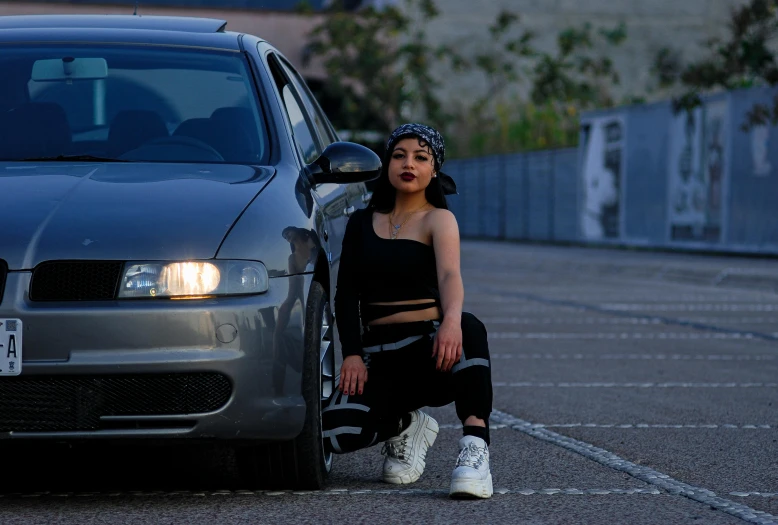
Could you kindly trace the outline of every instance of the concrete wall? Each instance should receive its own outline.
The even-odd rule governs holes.
[[[428,31],[429,40],[433,44],[443,43],[456,46],[470,55],[490,44],[487,27],[494,21],[500,11],[506,9],[522,15],[521,27],[534,31],[537,36],[536,45],[547,50],[555,50],[557,33],[570,26],[580,26],[588,21],[595,27],[614,27],[623,21],[627,26],[628,38],[618,49],[614,57],[615,64],[622,76],[622,87],[616,91],[620,94],[641,94],[650,82],[650,68],[656,52],[666,45],[682,50],[684,59],[693,59],[701,55],[700,43],[714,36],[725,36],[729,12],[733,6],[746,3],[746,0],[479,0],[438,0],[442,16],[430,24]],[[462,93],[484,93],[485,87],[478,76],[472,74],[461,83],[447,84],[444,88],[451,98],[462,97]]]
[[[503,8],[522,14],[522,27],[533,30],[537,35],[537,45],[548,50],[555,49],[557,34],[565,28],[589,22],[595,27],[612,27],[623,21],[628,25],[628,38],[613,57],[622,77],[622,87],[616,89],[616,94],[641,94],[650,82],[650,66],[657,50],[666,45],[683,50],[685,58],[690,59],[700,56],[701,50],[699,43],[711,37],[725,34],[728,15],[731,8],[748,0],[437,0],[443,16],[429,23],[427,31],[431,46],[443,43],[456,46],[466,55],[472,55],[491,45],[487,28]],[[316,25],[317,19],[286,13],[228,8],[221,9],[161,7],[149,6],[141,2],[141,12],[146,14],[203,16],[227,19],[230,30],[256,34],[275,44],[301,71],[308,78],[323,78],[324,72],[316,62],[303,67],[303,51],[306,41],[305,35]],[[133,1],[127,1],[126,6],[100,5],[67,4],[61,1],[49,3],[34,1],[0,1],[0,15],[44,13],[131,13]],[[455,82],[443,82],[444,97],[452,102],[469,99],[484,93],[486,89],[480,74],[457,75]],[[452,78],[447,70],[438,69],[442,78]],[[378,4],[394,2],[403,5],[393,0],[373,1]]]

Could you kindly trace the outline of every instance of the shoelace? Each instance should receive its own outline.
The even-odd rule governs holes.
[[[388,442],[385,442],[382,448],[381,454],[386,455],[393,458],[404,460],[406,452],[408,440],[408,434],[403,435],[398,444]]]
[[[486,448],[482,448],[471,442],[467,447],[463,448],[457,460],[456,467],[465,466],[477,469],[482,465],[486,458]]]

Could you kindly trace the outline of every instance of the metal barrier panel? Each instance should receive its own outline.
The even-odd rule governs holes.
[[[480,223],[480,214],[479,203],[481,199],[481,195],[479,167],[480,159],[467,159],[462,162],[462,171],[460,175],[461,187],[460,193],[463,199],[463,220],[460,224],[460,230],[462,235],[468,237],[478,237],[480,234],[479,221]]]
[[[616,244],[623,241],[624,192],[626,175],[626,157],[627,111],[621,108],[584,115],[581,120],[581,135],[579,149],[579,204],[578,209],[579,239],[585,242],[601,244]]]
[[[533,152],[450,161],[445,170],[455,178],[461,194],[450,198],[451,208],[459,220],[462,237],[547,241],[577,241],[588,243],[772,254],[778,254],[778,127],[766,125],[745,132],[740,128],[755,103],[771,105],[778,89],[748,89],[706,97],[701,108],[674,114],[668,102],[591,112],[582,116],[579,148]]]
[[[553,240],[560,241],[575,241],[578,237],[578,160],[578,149],[571,149],[562,149],[553,151],[554,158],[553,165],[554,192],[551,196],[553,204]]]
[[[731,118],[728,129],[733,130],[732,142],[731,175],[729,184],[725,187],[728,216],[726,223],[726,239],[728,247],[733,250],[778,254],[778,126],[760,126],[745,132],[738,128],[745,122],[747,112],[757,103],[763,103],[771,107],[772,101],[778,90],[772,89],[753,89],[731,92]]]
[[[480,213],[479,218],[479,237],[488,238],[502,238],[502,224],[504,220],[502,216],[502,208],[504,201],[502,197],[502,163],[498,155],[481,158],[478,166],[479,178]]]
[[[626,143],[626,166],[624,182],[624,237],[628,242],[640,245],[663,245],[667,240],[667,182],[669,133],[672,114],[671,104],[667,102],[633,107],[628,112],[628,133]]]
[[[526,180],[526,156],[521,153],[503,156],[505,179],[504,199],[505,203],[504,225],[505,239],[519,240],[528,238],[528,220],[527,215],[528,205],[528,196]]]
[[[527,152],[528,200],[528,239],[533,240],[552,240],[553,227],[552,223],[554,210],[553,196],[554,186],[553,151],[548,151]]]

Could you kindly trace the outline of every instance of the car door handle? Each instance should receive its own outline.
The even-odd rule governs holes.
[[[346,216],[350,216],[354,213],[356,209],[355,206],[348,206],[350,207],[346,208],[343,210],[343,214]]]
[[[362,195],[362,202],[364,203],[368,203],[371,199],[373,195],[372,193],[367,193]]]

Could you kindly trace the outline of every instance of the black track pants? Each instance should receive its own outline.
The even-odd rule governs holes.
[[[363,336],[363,358],[368,368],[368,378],[362,394],[348,395],[336,390],[325,404],[323,411],[323,433],[325,445],[335,453],[346,453],[368,447],[398,435],[402,416],[414,410],[427,406],[439,407],[455,402],[458,417],[464,422],[470,415],[488,421],[492,406],[491,369],[486,328],[473,314],[462,313],[463,353],[459,362],[448,372],[436,371],[436,360],[432,358],[433,339],[439,324],[433,321],[374,326],[368,328]]]

